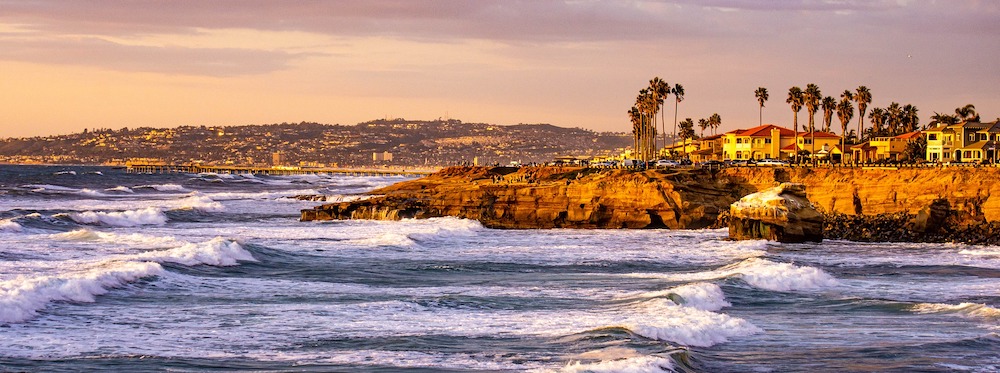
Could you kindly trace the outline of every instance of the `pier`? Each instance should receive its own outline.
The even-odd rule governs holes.
[[[288,175],[325,174],[351,176],[404,176],[419,177],[431,174],[433,170],[378,169],[344,168],[282,167],[284,166],[270,167],[238,166],[224,165],[174,164],[136,163],[127,163],[126,168],[126,173],[143,173],[147,174],[162,173],[181,173],[196,174],[201,173],[234,174],[271,175],[281,176]]]

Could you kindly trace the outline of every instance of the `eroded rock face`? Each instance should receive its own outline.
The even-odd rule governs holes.
[[[729,227],[730,238],[739,240],[762,239],[788,243],[796,243],[808,241],[820,242],[823,238],[823,217],[812,205],[806,197],[805,185],[797,183],[783,183],[776,187],[745,196],[730,206]]]
[[[719,213],[738,198],[740,189],[716,179],[711,173],[698,170],[675,171],[667,170],[636,171],[546,167],[513,169],[508,168],[454,167],[424,178],[395,184],[372,192],[381,196],[359,201],[328,204],[302,211],[302,221],[317,220],[426,218],[449,216],[478,220],[486,227],[497,228],[704,228],[714,223]]]

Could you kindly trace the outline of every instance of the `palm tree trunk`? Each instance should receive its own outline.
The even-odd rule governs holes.
[[[677,111],[678,103],[675,98],[675,117],[673,133],[673,138],[676,142],[677,134]]]
[[[797,145],[798,135],[797,112],[794,112],[793,116],[794,130],[793,156],[792,157],[794,163],[798,163],[798,150]]]
[[[759,108],[759,126],[762,126],[762,104]]]

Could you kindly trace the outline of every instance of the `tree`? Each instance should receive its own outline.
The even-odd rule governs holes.
[[[762,125],[762,109],[765,103],[769,98],[768,90],[764,87],[758,87],[755,92],[755,96],[759,104],[759,125]]]
[[[838,106],[837,113],[838,119],[840,120],[842,127],[842,142],[841,151],[845,153],[846,149],[847,127],[854,114],[854,109],[852,103],[851,97],[849,96],[843,96]],[[849,90],[844,92],[849,93]]]
[[[959,123],[960,119],[956,116],[947,114],[942,114],[936,112],[930,117],[931,121],[928,125],[929,127],[934,126],[944,126],[953,125]]]
[[[980,117],[976,111],[974,104],[968,104],[966,105],[955,109],[955,113],[957,118],[961,121],[980,121]]]
[[[628,112],[629,117],[633,127],[632,134],[633,132],[633,149],[638,153],[641,130],[642,123],[642,119],[640,111],[637,106],[633,106]]]
[[[682,140],[682,151],[686,152],[686,140],[695,138],[694,123],[691,118],[686,118],[684,121],[680,122],[680,136]]]
[[[704,137],[704,130],[710,126],[709,120],[702,118],[698,120],[698,126],[701,130],[701,136]]]
[[[871,123],[871,128],[870,128],[872,136],[881,136],[885,130],[884,126],[887,121],[887,115],[885,110],[877,107],[873,108],[869,114],[869,118]]]
[[[926,155],[927,142],[926,137],[920,136],[915,139],[907,143],[904,149],[903,154],[904,159],[910,160],[910,162],[914,162],[918,159],[923,159]]]
[[[711,128],[715,129],[721,126],[721,117],[718,113],[713,113],[713,115],[708,119],[708,123]]]
[[[656,103],[656,111],[660,111],[663,106],[665,100],[671,92],[670,85],[659,77],[655,77],[649,81],[650,85],[648,89],[653,96],[653,99]],[[664,129],[663,134],[663,145],[666,146],[666,141],[663,117],[663,112],[661,112],[661,129]],[[655,115],[653,118],[653,126],[655,129]],[[655,138],[654,143],[655,145]]]
[[[868,104],[872,103],[872,98],[871,94],[869,90],[866,86],[858,86],[856,95],[853,96],[857,103],[859,112],[859,124],[858,131],[859,137],[863,132],[863,119],[865,115],[867,108]],[[849,91],[845,91],[845,93],[849,93]],[[858,142],[862,141],[860,138]]]
[[[816,162],[815,153],[815,127],[814,116],[821,103],[822,97],[821,91],[817,85],[811,83],[807,85],[806,89],[803,93],[803,102],[807,109],[809,116],[809,122],[810,140],[812,144],[810,155],[813,161],[814,167]]]
[[[831,132],[831,124],[833,115],[837,108],[837,103],[835,99],[830,96],[823,97],[822,104],[821,103],[824,113],[824,127],[823,132]]]
[[[902,109],[901,123],[903,127],[903,133],[906,133],[916,131],[919,127],[919,120],[918,109],[913,105],[907,103]]]
[[[786,103],[790,104],[793,113],[794,133],[794,145],[793,143],[795,157],[795,161],[798,162],[797,152],[798,154],[798,130],[797,115],[803,105],[803,92],[798,86],[794,86],[789,89],[788,98],[786,99]]]
[[[678,106],[679,102],[683,101],[685,93],[683,86],[679,84],[675,84],[675,86],[671,89],[671,93],[673,93],[675,97],[675,113],[674,136],[676,139],[677,131],[677,124]]]
[[[900,133],[901,126],[902,108],[900,104],[896,102],[892,102],[886,109],[886,123],[889,135],[892,136],[896,135]]]

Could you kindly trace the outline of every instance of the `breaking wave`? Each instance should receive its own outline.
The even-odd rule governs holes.
[[[135,193],[134,192],[131,188],[123,186],[115,186],[117,187],[109,188],[105,189],[105,191],[112,192]]]
[[[0,222],[0,232],[20,232],[23,228],[19,223],[15,222],[10,219],[2,219]]]
[[[838,285],[839,281],[829,274],[818,268],[806,266],[798,266],[788,263],[778,263],[759,258],[750,258],[738,263],[730,265],[711,271],[692,273],[668,274],[632,274],[631,277],[647,277],[662,278],[674,281],[705,281],[733,277],[740,278],[752,286],[762,289],[776,291],[814,290]]]
[[[653,355],[655,356],[644,356],[602,361],[595,363],[583,364],[579,362],[570,363],[558,370],[538,370],[533,372],[587,373],[652,373],[673,372],[675,371],[672,359]]]
[[[152,207],[142,208],[144,209],[106,212],[104,211],[90,211],[69,213],[64,214],[75,222],[83,224],[97,224],[122,227],[132,227],[144,225],[162,225],[166,223],[168,219],[160,208]]]
[[[164,274],[164,268],[159,264],[168,262],[191,266],[197,265],[226,266],[236,265],[240,261],[256,261],[252,255],[235,242],[220,238],[216,238],[207,242],[195,244],[186,244],[176,248],[126,256],[95,262],[78,263],[73,268],[60,273],[31,276],[21,275],[13,279],[0,282],[0,322],[7,323],[23,322],[34,317],[50,303],[62,301],[86,303],[94,302],[96,296],[105,294],[111,289],[120,287],[143,278]]]
[[[143,185],[135,186],[134,189],[152,189],[163,192],[188,192],[189,190],[180,185],[176,184],[155,184],[151,185]]]
[[[706,311],[718,311],[723,308],[731,306],[731,303],[727,302],[721,288],[715,284],[704,282],[699,282],[676,287],[666,290],[642,293],[639,298],[667,298],[679,305]]]
[[[909,309],[914,313],[929,314],[935,313],[944,314],[955,314],[967,317],[996,320],[1000,319],[1000,309],[989,306],[985,304],[975,303],[966,303],[968,302],[955,305],[934,303],[921,303],[913,306]]]

